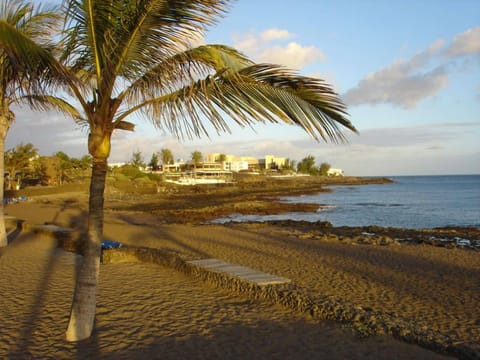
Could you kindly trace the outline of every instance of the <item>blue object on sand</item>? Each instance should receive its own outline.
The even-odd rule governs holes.
[[[108,249],[119,248],[123,245],[121,243],[113,241],[111,241],[105,240],[107,241],[103,241],[101,245],[102,249]]]

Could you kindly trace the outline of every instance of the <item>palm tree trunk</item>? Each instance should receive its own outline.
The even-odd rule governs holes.
[[[87,338],[91,335],[94,324],[96,304],[96,293],[100,267],[101,247],[103,232],[103,209],[104,195],[107,167],[107,158],[94,158],[93,160],[90,190],[88,224],[88,234],[86,246],[84,250],[83,260],[77,275],[76,285],[66,337],[67,341],[79,341]]]
[[[3,128],[6,128],[0,124],[0,172],[1,176],[0,183],[0,247],[7,246],[8,242],[7,237],[5,225],[4,210],[4,177],[5,179],[4,162],[5,140],[7,131]]]

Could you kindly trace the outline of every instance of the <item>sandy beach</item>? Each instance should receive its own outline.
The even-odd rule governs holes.
[[[353,359],[440,359],[448,356],[386,336],[357,337],[349,327],[336,322],[322,321],[280,306],[250,299],[187,276],[172,269],[150,264],[110,264],[102,266],[98,298],[96,329],[92,339],[75,345],[62,340],[68,317],[74,282],[74,267],[82,257],[55,248],[55,241],[39,234],[14,234],[8,247],[0,250],[0,287],[2,291],[0,306],[1,333],[0,358],[187,358],[191,359],[256,358],[295,359],[316,358]],[[343,242],[318,230],[293,225],[257,224],[214,225],[162,223],[155,212],[109,210],[107,203],[105,222],[105,238],[128,245],[174,250],[193,258],[216,258],[288,278],[314,296],[324,296],[357,306],[368,308],[419,324],[447,336],[455,342],[478,349],[480,336],[480,258],[477,251],[436,247],[428,245],[392,244],[385,246],[363,245]],[[35,224],[52,223],[81,230],[85,224],[85,208],[82,196],[42,197],[6,207],[7,214]]]

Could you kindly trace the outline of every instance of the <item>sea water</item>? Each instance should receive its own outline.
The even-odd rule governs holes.
[[[472,227],[480,227],[480,175],[448,175],[446,176],[407,176],[391,177],[394,183],[351,186],[328,186],[333,192],[298,196],[284,196],[279,199],[285,202],[319,204],[318,211],[311,213],[291,213],[265,216],[251,215],[232,215],[226,218],[218,219],[217,222],[234,221],[258,221],[281,220],[329,221],[335,226],[360,226],[375,225],[387,227],[418,228],[427,228],[451,226]]]

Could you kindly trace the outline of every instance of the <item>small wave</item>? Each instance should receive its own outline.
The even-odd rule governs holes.
[[[336,205],[332,205],[328,204],[329,205],[322,205],[315,211],[318,212],[319,212],[331,210],[337,208],[337,206]]]
[[[396,203],[386,203],[368,202],[359,202],[361,203],[356,203],[352,205],[358,206],[377,207],[398,207],[405,206],[404,204]]]

